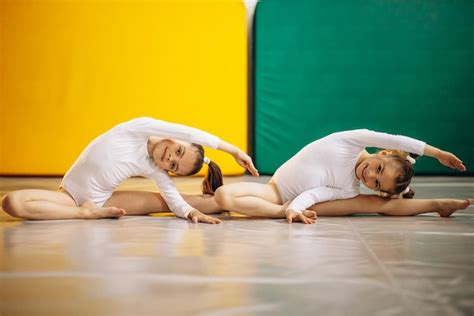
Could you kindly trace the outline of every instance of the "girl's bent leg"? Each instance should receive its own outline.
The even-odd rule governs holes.
[[[223,209],[253,216],[277,218],[285,218],[285,211],[275,184],[271,183],[267,184],[263,184],[250,182],[243,182],[225,185],[218,188],[215,193],[215,200]]]
[[[115,191],[111,197],[107,201],[104,206],[115,206],[124,209],[128,215],[146,215],[151,213],[164,212],[170,212],[170,210],[163,198],[159,192],[133,191]],[[222,208],[216,203],[212,195],[190,195],[182,194],[183,199],[194,208],[205,214],[213,214],[223,212]]]
[[[67,192],[63,191],[31,190],[20,190],[8,193],[3,199],[2,204],[4,211],[13,216],[27,219],[40,220],[63,219],[81,219],[111,217],[119,217],[123,215],[123,211],[115,208],[97,208],[91,203],[86,203],[80,207],[76,206],[75,202]]]
[[[409,216],[432,212],[438,212],[440,216],[445,217],[449,216],[457,210],[464,209],[473,203],[472,199],[463,200],[451,199],[394,199],[386,198],[374,195],[360,195],[351,199],[330,201],[317,204],[309,208],[317,212],[318,216],[341,216],[357,214],[364,214],[377,213],[385,215],[398,216]]]

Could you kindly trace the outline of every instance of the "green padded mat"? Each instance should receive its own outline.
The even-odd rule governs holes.
[[[264,0],[257,5],[255,21],[255,145],[256,164],[261,173],[270,174],[307,143],[336,131],[363,128],[415,137],[435,146],[456,153],[470,170],[474,170],[474,51],[474,0],[455,0],[449,1],[384,0],[362,1],[349,0],[331,1],[307,0]],[[416,165],[415,172],[422,174],[460,174],[438,164],[436,160],[422,157]]]

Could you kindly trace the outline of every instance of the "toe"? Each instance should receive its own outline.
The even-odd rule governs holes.
[[[116,207],[113,207],[109,208],[107,213],[108,213],[109,216],[114,217],[120,217],[124,215],[124,211],[122,209],[114,208]]]

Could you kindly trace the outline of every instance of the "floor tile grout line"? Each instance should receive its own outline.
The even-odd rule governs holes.
[[[385,264],[379,260],[377,256],[368,245],[363,237],[355,228],[350,219],[346,219],[349,223],[352,229],[357,235],[364,246],[369,253],[384,272],[390,281],[399,291],[405,300],[407,297],[404,290],[400,287],[393,276],[386,268]],[[429,280],[427,280],[430,286],[439,298],[442,296],[440,292],[436,290],[436,288],[433,283]],[[441,306],[444,311],[448,314],[451,312],[447,308],[446,304],[442,304]],[[422,297],[423,301],[427,297]],[[419,277],[420,274],[416,272]],[[410,312],[416,312],[411,310]],[[406,304],[409,306],[411,304]]]
[[[398,284],[394,277],[388,270],[384,264],[382,263],[373,250],[372,250],[363,237],[357,230],[354,226],[352,222],[348,217],[346,220],[349,224],[354,233],[358,236],[359,240],[369,254],[369,255],[378,266],[388,280],[391,284],[401,296],[403,301],[407,302],[407,296],[403,290]],[[404,304],[409,310],[410,314],[414,314],[416,312],[411,309],[411,304]]]
[[[429,278],[422,278],[421,274],[418,272],[419,270],[416,266],[413,270],[417,276],[417,277],[422,279],[427,282],[427,283],[432,290],[438,298],[441,297],[443,297],[439,291],[437,289]],[[447,308],[445,303],[443,303],[442,302],[441,307],[446,313],[445,315],[449,315],[450,313],[450,312]]]

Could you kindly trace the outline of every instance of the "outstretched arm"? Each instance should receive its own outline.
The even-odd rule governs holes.
[[[466,171],[466,167],[465,167],[460,159],[450,152],[444,151],[430,145],[426,144],[424,152],[424,155],[438,159],[439,162],[444,165],[450,168],[455,169],[456,169],[463,172]]]
[[[462,161],[453,154],[439,149],[419,140],[405,136],[376,132],[365,129],[358,130],[341,132],[348,141],[356,145],[366,147],[376,147],[380,148],[401,150],[419,155],[424,155],[438,159],[440,163],[448,167],[461,171],[465,171],[466,167],[462,163]]]
[[[356,146],[363,147],[375,147],[379,148],[400,150],[419,155],[423,155],[424,153],[426,143],[422,141],[410,137],[399,135],[394,135],[386,133],[377,132],[366,129],[355,130],[342,132],[340,134],[346,141]]]
[[[148,117],[141,117],[122,124],[121,125],[125,132],[135,133],[144,137],[157,136],[163,138],[169,138],[187,142],[200,144],[211,148],[220,150],[229,153],[234,157],[238,164],[247,169],[253,176],[258,176],[258,173],[254,166],[251,158],[244,152],[234,145],[230,144],[214,135],[199,129],[180,124],[163,121]]]
[[[232,155],[238,164],[247,170],[254,176],[259,176],[259,174],[252,161],[251,157],[234,145],[228,143],[221,139],[220,140],[217,149],[228,153]]]
[[[179,140],[191,143],[197,143],[212,148],[217,149],[219,142],[219,137],[199,129],[180,124],[159,120],[148,117],[141,117],[121,124],[118,127],[123,129],[124,133],[130,133],[146,137],[157,136],[161,138],[167,138]]]

